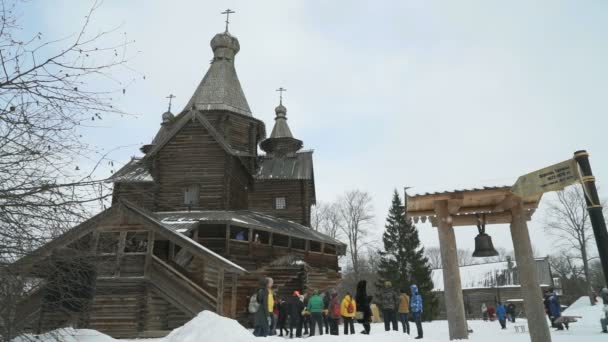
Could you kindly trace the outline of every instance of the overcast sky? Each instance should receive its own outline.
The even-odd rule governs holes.
[[[517,176],[571,157],[577,149],[587,149],[600,186],[608,187],[608,62],[608,1],[492,1],[200,1],[106,0],[94,18],[95,31],[117,27],[135,41],[132,51],[137,55],[128,65],[146,78],[138,77],[117,103],[126,111],[138,114],[136,118],[105,117],[102,127],[86,131],[87,140],[106,150],[126,145],[111,156],[124,163],[155,135],[167,104],[166,95],[175,93],[174,109],[181,110],[204,75],[212,57],[209,40],[224,29],[224,17],[219,13],[229,7],[237,12],[231,16],[230,32],[240,40],[241,50],[236,59],[237,72],[254,116],[264,121],[270,132],[279,95],[275,91],[280,85],[288,89],[284,97],[291,131],[310,149],[315,149],[315,174],[317,199],[329,202],[348,189],[368,190],[374,198],[376,218],[373,237],[380,238],[393,189],[410,185],[412,193],[424,189],[450,190],[464,185],[509,184]],[[77,31],[91,2],[82,0],[34,0],[22,7],[26,32],[44,32],[48,39]],[[530,223],[531,237],[539,255],[551,253],[553,244],[542,229],[542,209]],[[495,245],[513,249],[507,226],[489,227]],[[460,227],[456,233],[459,246],[472,249],[475,227]],[[438,246],[437,231],[428,225],[418,225],[424,246]]]

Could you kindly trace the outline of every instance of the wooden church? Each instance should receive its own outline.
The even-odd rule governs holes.
[[[288,296],[295,290],[306,291],[333,288],[340,282],[338,256],[345,254],[346,245],[310,228],[311,207],[316,201],[312,151],[302,151],[303,142],[293,137],[287,122],[286,109],[281,102],[276,110],[275,125],[267,138],[264,123],[253,116],[237,76],[234,60],[240,48],[238,39],[227,31],[214,36],[211,42],[214,58],[208,70],[183,111],[175,115],[169,111],[163,114],[159,130],[151,143],[142,147],[143,157],[133,159],[109,179],[114,184],[112,206],[13,264],[38,284],[20,306],[16,316],[33,332],[42,332],[68,325],[99,330],[114,337],[129,338],[163,335],[186,322],[203,310],[211,310],[248,324],[247,304],[261,277],[273,277],[278,296]],[[266,153],[259,156],[258,146]]]

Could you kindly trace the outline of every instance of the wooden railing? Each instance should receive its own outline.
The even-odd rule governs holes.
[[[159,284],[161,288],[164,286],[171,286],[176,287],[178,283],[185,284],[197,295],[200,296],[202,300],[204,300],[209,308],[215,309],[217,302],[217,298],[201,287],[188,277],[171,266],[161,259],[153,255],[152,258],[152,267],[151,278],[153,279],[160,275],[153,274],[156,272],[162,273],[161,277],[169,278],[165,281],[173,284]],[[196,306],[196,303],[184,303],[190,306]],[[176,277],[181,281],[173,281]],[[183,294],[181,290],[179,294]]]

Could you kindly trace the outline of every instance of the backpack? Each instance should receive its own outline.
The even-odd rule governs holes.
[[[341,315],[341,310],[340,305],[337,301],[333,301],[331,304],[331,314],[332,318],[339,318]]]
[[[352,298],[348,303],[347,308],[347,313],[352,314],[354,311],[354,306],[352,302]]]
[[[249,301],[248,310],[250,313],[254,313],[258,312],[259,308],[260,308],[260,304],[257,297],[258,297],[257,292],[251,296]]]
[[[602,296],[603,303],[604,305],[608,304],[608,291],[602,291],[601,298]]]

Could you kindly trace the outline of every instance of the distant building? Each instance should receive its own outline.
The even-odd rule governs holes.
[[[460,266],[460,274],[466,318],[482,318],[481,307],[482,303],[495,306],[497,302],[510,303],[515,303],[517,312],[525,316],[525,309],[519,281],[516,262],[512,260],[480,264]],[[551,272],[548,257],[536,259],[537,274],[540,286],[539,291],[539,297],[546,290],[554,286],[554,281]],[[433,269],[432,274],[434,288],[439,300],[439,319],[446,319],[446,311],[444,293],[443,273],[442,269]]]

